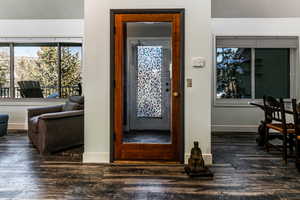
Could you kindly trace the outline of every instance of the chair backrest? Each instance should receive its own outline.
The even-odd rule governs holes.
[[[284,102],[282,98],[279,99],[279,101],[274,98],[274,97],[269,96],[263,96],[265,115],[265,119],[267,123],[271,123],[273,121],[281,122],[285,127],[282,128],[286,128],[286,124],[285,109]]]
[[[20,88],[20,91],[21,97],[26,98],[43,98],[43,95],[41,87],[39,81],[18,81],[18,84]]]

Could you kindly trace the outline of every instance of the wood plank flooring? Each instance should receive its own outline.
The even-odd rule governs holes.
[[[250,133],[214,133],[212,139],[212,145],[214,164],[211,169],[214,173],[214,180],[198,179],[191,179],[184,174],[183,165],[171,165],[167,166],[157,165],[107,165],[85,164],[80,163],[81,157],[80,152],[74,153],[67,152],[45,157],[40,156],[37,152],[29,143],[26,134],[14,133],[0,138],[0,200],[7,199],[41,199],[45,200],[56,199],[71,199],[75,200],[98,199],[125,199],[138,199],[191,200],[195,199],[206,200],[300,200],[300,174],[296,169],[291,159],[286,167],[282,161],[281,156],[277,151],[267,153],[255,144],[255,135]]]

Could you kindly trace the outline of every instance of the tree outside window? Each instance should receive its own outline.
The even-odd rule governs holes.
[[[217,94],[217,98],[251,98],[251,49],[245,48],[217,48],[216,61],[217,59],[217,88],[216,86]]]
[[[81,81],[81,45],[70,45],[66,44],[62,45],[54,44],[28,45],[19,45],[15,45],[14,50],[14,87],[15,93],[4,97],[12,97],[21,98],[18,81],[36,81],[40,84],[44,98],[66,98],[72,95],[78,95],[79,86],[78,85]],[[1,58],[6,56],[0,51],[0,91],[8,90],[13,90],[9,87],[10,73],[4,70],[4,66],[9,69],[9,65],[4,65]],[[5,96],[0,93],[1,98]],[[6,74],[5,76],[1,74]]]

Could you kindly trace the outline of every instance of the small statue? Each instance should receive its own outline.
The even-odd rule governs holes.
[[[189,159],[188,160],[188,164],[185,168],[186,173],[190,176],[212,177],[213,175],[207,167],[205,167],[205,164],[203,159],[201,150],[197,141],[195,141],[194,144],[194,146],[191,151],[191,155]]]

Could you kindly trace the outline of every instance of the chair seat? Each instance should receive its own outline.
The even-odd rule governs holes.
[[[273,124],[266,124],[266,127],[276,130],[282,133],[283,133],[283,129],[284,130],[282,126],[282,124],[277,124],[271,123]],[[292,124],[288,124],[286,125],[287,127],[287,133],[290,134],[295,134],[295,132],[294,125]]]

